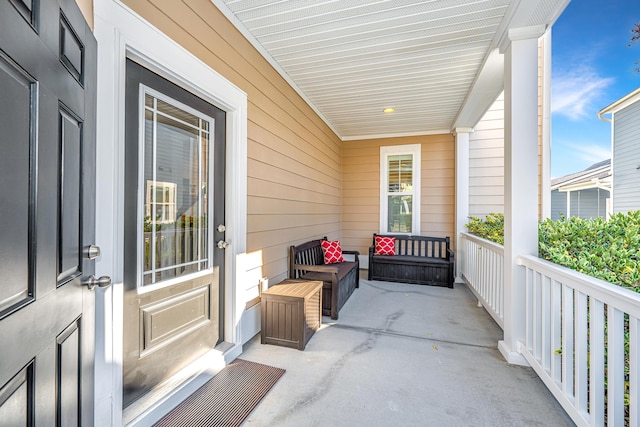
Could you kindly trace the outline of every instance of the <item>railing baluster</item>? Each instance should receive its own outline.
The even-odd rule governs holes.
[[[625,362],[624,358],[625,354],[624,345],[624,313],[608,304],[607,313],[607,375],[608,379],[607,384],[607,425],[610,427],[624,427],[624,366]]]
[[[527,348],[534,348],[533,335],[533,310],[535,310],[535,305],[531,304],[527,304],[525,307],[525,329],[526,333],[525,337],[525,341]],[[531,271],[529,268],[525,268],[525,292],[527,301],[535,301],[533,297],[534,295],[533,285],[531,282]]]
[[[574,307],[574,290],[566,285],[562,285],[563,316],[562,337],[562,370],[563,374],[562,387],[563,394],[571,401],[575,401],[574,377],[575,367],[574,338],[575,322]]]
[[[576,315],[575,322],[575,358],[576,384],[575,392],[576,408],[583,413],[588,413],[588,404],[587,400],[588,384],[587,370],[588,366],[588,331],[587,327],[588,321],[588,300],[587,295],[579,291],[575,293],[575,310]]]
[[[531,281],[533,293],[533,302],[531,310],[531,323],[533,339],[532,343],[533,355],[537,360],[540,360],[540,346],[541,340],[540,315],[541,311],[540,302],[541,294],[540,296],[541,289],[538,278],[538,274],[534,269],[529,269],[531,276]]]
[[[640,320],[634,316],[629,316],[629,393],[630,397],[629,408],[630,413],[629,426],[638,426],[640,422]]]
[[[541,364],[548,373],[550,368],[553,349],[552,349],[551,326],[551,287],[550,278],[545,275],[541,275],[541,300],[542,304],[541,309],[541,320],[542,324],[541,331]]]
[[[605,379],[604,368],[605,364],[604,345],[604,303],[592,297],[590,298],[589,341],[589,383],[590,401],[589,408],[591,425],[597,426],[604,425],[604,385]]]
[[[562,310],[562,305],[561,293],[562,291],[561,284],[555,280],[551,280],[550,287],[550,298],[551,322],[550,326],[551,330],[551,335],[550,340],[551,344],[550,375],[555,382],[560,382],[562,373],[562,359],[560,354],[562,345],[561,340],[562,334],[561,330],[562,326],[561,316]]]

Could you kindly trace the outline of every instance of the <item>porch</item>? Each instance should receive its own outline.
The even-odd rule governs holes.
[[[400,114],[394,127],[379,129],[363,121],[366,130],[335,131],[333,123],[316,114],[316,107],[302,98],[234,26],[235,18],[217,7],[225,2],[196,2],[186,9],[181,2],[128,2],[147,23],[118,2],[96,2],[96,36],[103,47],[100,59],[107,69],[119,70],[100,85],[98,157],[106,161],[98,176],[100,198],[97,203],[98,239],[107,250],[95,271],[113,275],[114,285],[101,302],[105,316],[97,322],[107,355],[96,364],[105,390],[97,390],[97,419],[111,418],[116,426],[121,417],[122,337],[122,254],[125,204],[121,196],[124,156],[121,123],[125,57],[130,57],[226,111],[228,131],[226,213],[225,297],[223,338],[229,349],[217,357],[227,362],[244,352],[243,358],[286,368],[287,372],[246,424],[269,425],[317,423],[340,425],[425,425],[553,425],[572,424],[532,369],[505,363],[526,363],[518,344],[525,338],[523,269],[515,263],[518,255],[535,253],[537,213],[549,206],[544,197],[539,210],[538,197],[548,185],[548,111],[538,105],[548,106],[549,84],[540,85],[539,66],[543,75],[549,70],[549,30],[567,2],[502,2],[504,15],[497,16],[474,69],[459,92],[435,83],[437,90],[415,97],[415,84],[406,85],[410,97],[435,103],[433,109],[418,105],[415,117],[421,128],[410,128]],[[450,290],[365,281],[342,311],[340,321],[322,328],[303,352],[259,345],[251,338],[259,329],[259,305],[254,304],[266,277],[273,284],[287,276],[287,247],[322,235],[342,240],[344,247],[365,252],[373,233],[386,227],[381,206],[381,155],[386,148],[411,146],[423,157],[415,165],[415,218],[417,234],[458,236],[474,207],[472,150],[478,121],[500,92],[504,90],[503,126],[495,134],[505,150],[491,145],[488,150],[503,152],[504,171],[496,162],[487,162],[504,184],[505,238],[504,293],[499,300],[504,333],[476,303],[464,284]],[[463,263],[467,256],[459,241],[456,245],[457,260]],[[381,114],[375,102],[368,102],[367,109]],[[389,123],[392,119],[375,117],[374,124]],[[420,73],[420,80],[432,75],[442,80],[438,73]],[[442,124],[424,118],[448,117]],[[400,85],[388,84],[397,93]],[[442,113],[451,104],[451,113]]]
[[[258,336],[244,346],[242,358],[286,369],[286,373],[244,423],[257,426],[350,425],[432,425],[453,426],[574,425],[570,419],[531,368],[508,364],[498,351],[497,343],[502,337],[502,331],[485,310],[477,306],[476,300],[465,284],[456,283],[454,289],[362,280],[360,287],[348,301],[335,322],[325,317],[323,326],[313,337],[304,351],[260,344]]]

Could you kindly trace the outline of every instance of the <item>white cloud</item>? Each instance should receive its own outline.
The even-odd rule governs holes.
[[[566,72],[561,71],[554,74],[552,85],[552,113],[563,115],[572,120],[576,121],[586,118],[593,119],[600,108],[596,105],[598,101],[605,92],[606,89],[614,83],[615,79],[608,77],[601,77],[591,66],[577,66],[570,71]]]
[[[611,151],[610,147],[604,147],[595,143],[583,144],[578,144],[572,143],[568,145],[568,149],[572,150],[577,158],[586,162],[590,165],[611,158]]]
[[[576,137],[582,142],[569,142],[562,140],[554,141],[552,156],[552,179],[581,171],[594,164],[611,158],[611,149],[608,143],[598,143],[591,141],[586,141],[580,137]]]

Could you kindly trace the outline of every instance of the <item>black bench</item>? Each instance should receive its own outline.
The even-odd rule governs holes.
[[[369,249],[369,262],[368,279],[428,285],[445,286],[453,289],[454,277],[454,254],[450,247],[450,237],[443,238],[411,235],[381,235],[373,234],[373,244]],[[395,255],[375,255],[376,236],[395,238]]]
[[[321,244],[321,239],[317,239],[295,246],[291,246],[289,250],[289,279],[318,280],[323,282],[322,297],[322,314],[329,316],[333,319],[338,319],[338,313],[355,289],[359,287],[359,251],[341,251],[345,254],[355,255],[355,260],[331,264],[324,264],[324,256]]]

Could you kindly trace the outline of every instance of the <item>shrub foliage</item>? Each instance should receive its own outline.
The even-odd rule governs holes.
[[[473,216],[469,216],[470,222],[466,226],[470,233],[502,245],[504,244],[504,218],[503,214],[495,213],[491,213],[483,219]]]
[[[615,214],[607,221],[601,218],[591,219],[584,219],[573,217],[556,221],[548,219],[539,223],[539,254],[541,258],[603,280],[640,292],[640,211],[633,211],[626,214]],[[469,232],[500,244],[504,244],[504,218],[502,214],[489,214],[485,220],[470,216],[470,222],[467,226]]]

